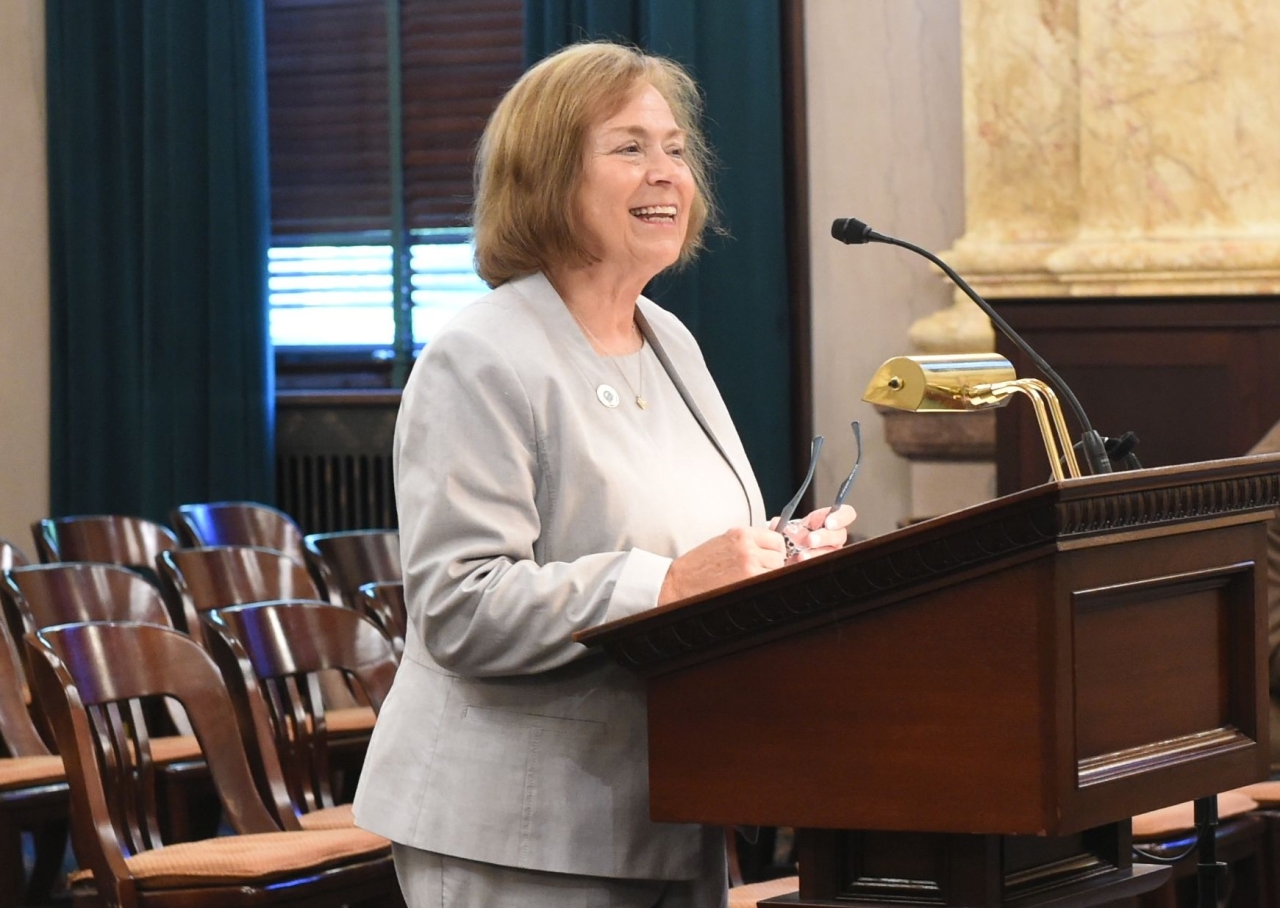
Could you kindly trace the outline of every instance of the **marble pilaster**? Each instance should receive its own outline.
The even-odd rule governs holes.
[[[987,297],[1243,295],[1280,293],[1280,171],[1274,151],[1280,144],[1280,54],[1280,5],[1271,0],[963,0],[963,36],[967,230],[946,257]]]

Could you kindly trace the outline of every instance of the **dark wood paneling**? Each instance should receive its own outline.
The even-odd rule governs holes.
[[[1075,390],[1096,429],[1111,437],[1132,429],[1141,438],[1137,452],[1144,467],[1180,464],[1243,455],[1280,417],[1280,297],[1243,298],[1004,300],[996,303],[999,311]],[[1017,400],[998,414],[998,491],[1004,495],[1048,480],[1044,452],[1030,407]],[[1012,360],[1020,376],[1038,375],[1029,362],[1002,338],[997,349]]]
[[[1033,607],[1014,612],[1006,606],[1027,589],[1046,585],[1045,561],[1039,561],[920,597],[895,609],[883,609],[651,681],[649,689],[650,712],[667,718],[650,729],[651,764],[663,766],[678,758],[692,771],[653,783],[649,804],[656,819],[687,821],[713,803],[718,810],[738,810],[760,825],[969,831],[977,816],[1022,830],[1044,830],[1041,722],[1038,665],[1040,617]],[[735,728],[756,728],[750,748],[727,748]],[[743,774],[761,780],[749,799],[740,798]],[[799,742],[822,742],[818,748],[798,747]]]
[[[1230,714],[1229,640],[1241,586],[1251,591],[1249,564],[1231,571],[1176,577],[1074,594],[1077,761],[1243,722]]]

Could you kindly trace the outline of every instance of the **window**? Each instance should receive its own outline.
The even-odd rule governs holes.
[[[395,344],[421,346],[454,311],[486,290],[472,269],[469,227],[473,151],[493,105],[523,70],[523,5],[521,0],[265,0],[272,187],[272,243],[270,267],[271,332],[278,352],[324,357],[336,354],[391,358]],[[395,285],[394,237],[407,254],[406,279]],[[397,341],[395,312],[407,310],[410,326]],[[390,90],[388,73],[399,69],[398,93]]]
[[[392,272],[393,250],[389,244],[370,243],[367,237],[327,237],[315,235],[298,244],[280,240],[269,251],[269,292],[271,335],[274,347],[298,349],[332,348],[346,350],[375,348],[374,356],[390,356],[382,350],[391,347],[395,332]],[[414,231],[409,249],[409,298],[412,305],[412,334],[415,347],[425,344],[453,313],[488,290],[474,271],[468,229]]]

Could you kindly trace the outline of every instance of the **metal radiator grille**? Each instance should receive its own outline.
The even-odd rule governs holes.
[[[277,496],[280,508],[292,516],[307,533],[355,529],[394,528],[398,526],[395,507],[390,456],[357,455],[293,455],[277,457]]]
[[[395,505],[390,451],[399,394],[384,392],[281,392],[277,399],[276,468],[277,505],[297,521],[305,533],[398,527]]]

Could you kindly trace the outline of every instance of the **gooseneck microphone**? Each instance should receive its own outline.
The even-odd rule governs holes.
[[[1079,400],[1066,383],[993,308],[990,304],[972,289],[964,279],[947,264],[928,250],[906,241],[876,232],[867,224],[854,218],[840,218],[833,221],[831,233],[834,238],[846,244],[856,245],[874,242],[901,247],[924,257],[942,270],[989,318],[995,327],[1032,361],[1069,406],[1082,428],[1081,447],[1091,474],[1112,473],[1111,458],[1108,453],[1107,444],[1092,426]],[[1118,441],[1127,445],[1125,453],[1131,459],[1130,451],[1136,440],[1129,432]],[[1136,465],[1136,457],[1131,462]]]

